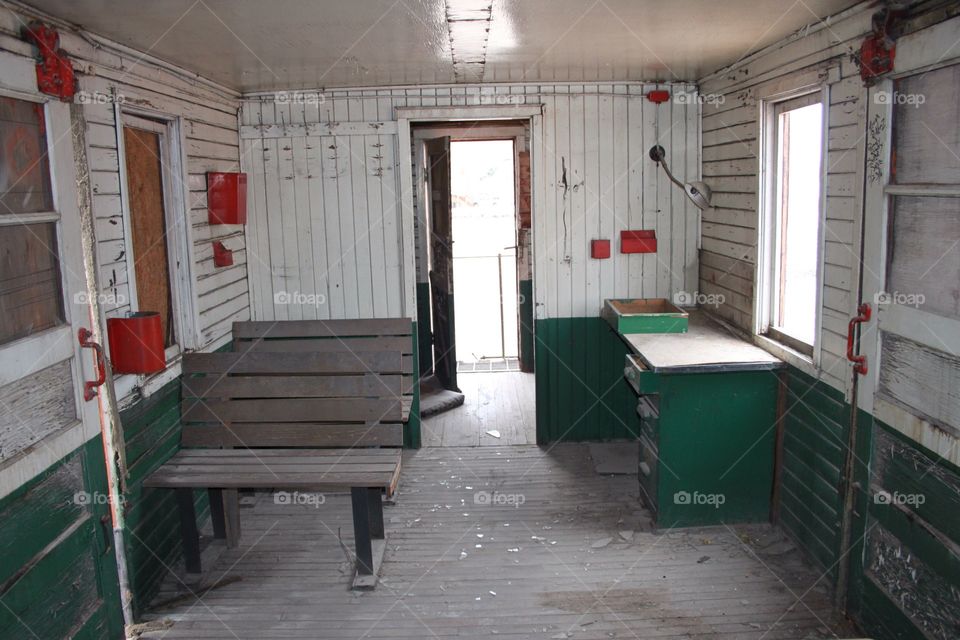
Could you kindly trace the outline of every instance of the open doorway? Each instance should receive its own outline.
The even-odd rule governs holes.
[[[417,177],[423,187],[418,190],[418,314],[420,318],[421,396],[424,446],[467,446],[535,443],[535,390],[532,355],[532,305],[530,301],[530,227],[529,160],[526,123],[439,123],[414,128],[413,135],[418,154]]]
[[[451,183],[454,293],[455,307],[457,372],[519,370],[517,247],[517,232],[514,184],[514,140],[457,140],[451,143]]]

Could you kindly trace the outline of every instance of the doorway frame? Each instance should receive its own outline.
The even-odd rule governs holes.
[[[499,121],[525,121],[529,127],[531,148],[535,144],[542,121],[543,104],[531,104],[423,107],[395,107],[398,145],[397,157],[399,162],[402,239],[402,270],[404,313],[417,322],[421,321],[417,316],[416,272],[417,266],[416,235],[416,210],[414,204],[414,189],[419,188],[414,182],[414,164],[417,160],[417,150],[414,146],[413,125],[465,121],[483,121],[494,125]],[[531,258],[531,280],[536,287],[535,257]],[[531,251],[536,242],[535,226],[531,228]],[[536,208],[536,196],[531,193],[531,216]],[[531,181],[533,181],[536,169],[531,153]]]

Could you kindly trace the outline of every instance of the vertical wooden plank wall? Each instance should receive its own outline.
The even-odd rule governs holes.
[[[391,127],[395,107],[473,105],[502,94],[527,104],[544,104],[544,112],[532,132],[536,318],[541,319],[597,316],[603,299],[613,297],[669,296],[675,291],[697,289],[696,211],[646,156],[649,148],[658,139],[668,150],[676,172],[690,180],[698,177],[699,105],[674,102],[656,106],[643,97],[654,85],[641,84],[511,85],[329,91],[322,95],[288,92],[245,100],[241,114],[242,152],[250,172],[249,273],[255,319],[379,317],[414,314],[401,298],[403,269],[415,269],[414,257],[402,255],[399,193],[410,186],[399,184],[397,139]],[[631,228],[656,229],[661,246],[658,255],[620,255],[618,231]],[[614,256],[606,261],[590,260],[589,240],[602,237],[614,240]],[[259,132],[272,125],[286,126],[287,136],[262,138]],[[688,85],[673,85],[675,91],[693,91]],[[565,168],[567,189],[560,182]]]
[[[169,117],[183,117],[184,176],[166,174],[176,190],[186,189],[187,216],[192,237],[193,285],[196,294],[200,348],[211,345],[229,334],[232,321],[249,319],[249,297],[246,279],[247,257],[243,227],[230,225],[209,226],[207,222],[206,173],[212,171],[239,171],[243,162],[240,157],[237,116],[238,98],[227,90],[188,81],[143,61],[127,60],[93,48],[86,40],[65,32],[61,37],[62,44],[70,56],[95,73],[79,73],[79,88],[85,101],[84,114],[87,124],[87,155],[90,168],[99,272],[103,304],[108,317],[120,316],[131,310],[128,271],[132,271],[124,242],[126,232],[121,203],[121,176],[118,158],[115,111],[112,96],[122,104]],[[220,268],[213,265],[213,241],[222,241],[233,252],[234,266]]]
[[[826,161],[826,192],[821,299],[820,360],[815,366],[790,358],[784,425],[783,463],[778,521],[823,570],[827,581],[836,581],[839,563],[850,562],[849,611],[871,637],[886,639],[913,637],[956,638],[960,532],[952,515],[960,508],[960,469],[950,459],[957,439],[902,410],[892,417],[900,424],[889,424],[858,410],[858,440],[855,455],[856,491],[851,551],[844,556],[839,533],[843,514],[842,474],[850,424],[850,368],[844,357],[847,322],[857,306],[867,124],[867,93],[851,56],[870,29],[873,6],[859,6],[831,19],[828,25],[818,24],[701,81],[701,93],[708,98],[702,109],[703,177],[713,189],[715,206],[704,214],[699,286],[702,293],[724,296],[716,312],[747,332],[753,333],[759,210],[760,98],[828,79],[829,97]],[[889,495],[920,497],[913,503],[891,505]],[[887,354],[886,368],[898,364]],[[932,443],[940,445],[936,452],[926,447]]]
[[[159,115],[182,118],[184,176],[168,175],[182,195],[192,238],[191,255],[200,348],[210,348],[228,338],[233,320],[249,319],[245,237],[241,227],[211,227],[207,224],[206,171],[236,171],[240,169],[237,111],[239,95],[109,42],[59,28],[61,46],[74,63],[86,127],[84,136],[90,172],[101,300],[108,316],[122,315],[130,309],[129,257],[126,253],[117,134],[116,103]],[[2,567],[5,609],[0,618],[0,637],[28,636],[24,623],[44,637],[113,638],[122,634],[116,566],[109,531],[99,521],[108,513],[103,499],[107,490],[102,445],[98,434],[1,501],[5,563]],[[175,506],[158,492],[142,491],[141,480],[175,451],[179,442],[179,383],[171,381],[145,402],[135,393],[122,417],[128,466],[126,504],[129,527],[126,553],[138,607],[143,606],[180,554]],[[15,35],[33,18],[3,6],[0,10],[0,85],[13,73],[35,75],[35,50]],[[234,253],[233,267],[214,268],[212,256],[212,241],[223,240]],[[80,312],[86,314],[86,301],[76,300]],[[63,238],[63,242],[80,243],[79,238]]]
[[[823,281],[821,296],[822,329],[819,339],[822,351],[818,377],[843,390],[849,383],[845,358],[846,324],[856,305],[854,295],[858,279],[859,225],[862,194],[856,187],[864,155],[863,123],[866,111],[866,94],[857,67],[846,53],[856,48],[869,28],[870,12],[861,11],[802,37],[794,37],[765,54],[753,58],[735,70],[719,73],[702,81],[701,93],[708,98],[703,105],[703,175],[714,192],[713,207],[703,214],[699,291],[724,297],[716,312],[747,332],[753,333],[754,311],[754,287],[757,253],[760,170],[760,99],[773,90],[785,91],[813,80],[833,66],[840,72],[829,86],[828,126]]]

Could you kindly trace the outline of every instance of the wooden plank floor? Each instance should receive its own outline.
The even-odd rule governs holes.
[[[534,373],[506,372],[464,373],[458,375],[458,383],[465,396],[464,405],[451,410],[422,420],[422,442],[424,447],[494,446],[536,443],[535,409],[535,388]],[[499,439],[485,433],[494,429],[500,433]]]
[[[648,513],[639,506],[635,476],[597,476],[585,445],[567,444],[546,451],[534,446],[426,449],[407,453],[396,504],[385,506],[388,541],[381,582],[375,591],[354,592],[349,589],[351,568],[342,546],[353,548],[348,497],[327,495],[323,504],[277,504],[270,494],[258,494],[256,504],[242,510],[242,545],[235,550],[209,549],[220,553],[204,580],[241,579],[149,614],[147,619],[172,621],[172,627],[143,636],[149,638],[524,638],[795,639],[836,637],[824,584],[780,532],[766,525],[709,528],[660,534],[650,531]],[[167,599],[185,591],[171,580],[158,600]]]

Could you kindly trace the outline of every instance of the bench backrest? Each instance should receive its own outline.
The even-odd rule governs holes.
[[[183,447],[314,447],[402,446],[403,428],[411,407],[414,382],[412,328],[410,319],[270,321],[238,322],[233,325],[233,352],[185,354],[183,361],[182,396]]]

